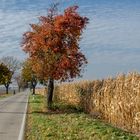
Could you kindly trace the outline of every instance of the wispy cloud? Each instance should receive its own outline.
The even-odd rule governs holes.
[[[140,54],[140,9],[138,8],[140,5],[140,1],[136,0],[133,4],[131,0],[122,1],[120,0],[116,1],[112,0],[108,1],[104,0],[87,0],[89,1],[81,0],[57,0],[60,1],[60,7],[61,11],[64,7],[66,7],[70,5],[77,4],[80,6],[79,12],[83,15],[90,17],[90,22],[88,25],[86,30],[84,31],[83,38],[80,43],[81,48],[85,53],[88,59],[89,63],[87,69],[83,78],[98,78],[105,77],[109,75],[113,75],[119,72],[125,72],[129,71],[136,70],[140,71],[140,64],[139,66]],[[0,7],[0,56],[8,55],[12,55],[16,56],[21,59],[25,58],[26,56],[22,51],[20,47],[21,40],[22,38],[22,34],[30,28],[29,25],[31,23],[37,22],[37,17],[40,15],[45,15],[47,12],[47,8],[50,2],[43,0],[7,0],[2,0]]]

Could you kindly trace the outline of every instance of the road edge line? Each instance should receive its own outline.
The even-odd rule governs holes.
[[[22,122],[19,135],[18,138],[18,140],[24,140],[24,136],[25,132],[24,133],[25,129],[25,126],[27,114],[28,103],[29,99],[29,94],[27,93],[28,98],[27,99],[27,103],[25,107],[24,114],[22,121]]]

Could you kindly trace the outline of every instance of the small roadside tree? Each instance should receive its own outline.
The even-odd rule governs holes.
[[[28,60],[26,60],[23,64],[22,72],[21,75],[21,79],[26,83],[30,83],[30,88],[34,89],[33,90],[33,94],[32,92],[33,96],[35,94],[35,90],[37,83],[37,79],[33,71],[32,70],[32,65],[30,61]]]
[[[5,86],[7,95],[8,93],[9,89],[8,91],[9,87],[9,86],[11,82],[12,77],[12,73],[8,68],[7,66],[2,63],[0,65],[0,84]]]
[[[15,72],[21,68],[21,63],[20,62],[16,57],[12,56],[4,56],[6,57],[2,57],[0,60],[1,63],[5,64],[10,71],[14,74]]]
[[[80,41],[83,30],[88,22],[88,18],[87,17],[83,17],[77,12],[78,6],[75,6],[69,7],[65,10],[63,14],[57,14],[57,5],[55,4],[54,3],[48,11],[48,15],[46,16],[41,16],[39,19],[39,23],[37,24],[31,24],[31,28],[32,30],[25,33],[24,32],[23,38],[22,47],[24,51],[28,53],[33,65],[32,64],[32,69],[35,73],[39,79],[44,80],[44,84],[48,82],[48,89],[47,98],[48,108],[51,109],[53,94],[54,84],[54,80],[60,81],[64,81],[75,78],[75,77],[80,76],[81,76],[81,72],[87,61],[84,55],[81,51],[79,47],[79,41]]]

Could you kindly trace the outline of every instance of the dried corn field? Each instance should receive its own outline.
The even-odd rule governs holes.
[[[46,93],[46,92],[45,88],[37,88],[36,90],[36,94],[45,95]]]
[[[90,114],[95,117],[99,117],[107,122],[108,122],[116,126],[133,133],[140,134],[140,74],[136,73],[130,73],[127,75],[119,75],[115,78],[109,78],[104,80],[90,81],[83,81],[75,83],[64,84],[56,87],[55,90],[55,100],[80,107],[86,112]]]

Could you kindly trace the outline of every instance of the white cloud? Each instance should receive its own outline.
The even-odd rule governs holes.
[[[119,3],[116,2],[113,6],[108,3],[100,4],[100,2],[91,0],[87,1],[83,0],[60,0],[60,9],[64,7],[69,4],[78,4],[79,2],[80,8],[80,13],[90,18],[87,28],[84,32],[83,37],[80,44],[82,49],[85,53],[89,61],[89,64],[84,78],[96,77],[98,78],[103,77],[109,74],[114,74],[121,71],[130,71],[135,69],[140,71],[139,61],[140,59],[139,52],[140,54],[140,40],[139,42],[140,36],[140,10],[134,5],[125,5],[125,2]],[[40,15],[45,15],[47,12],[48,1],[47,3],[46,0],[11,0],[10,2],[7,0],[1,0],[0,11],[0,56],[9,55],[14,55],[21,59],[26,56],[22,51],[20,47],[21,39],[22,39],[22,35],[25,31],[29,30],[29,23],[37,22],[37,17]]]

